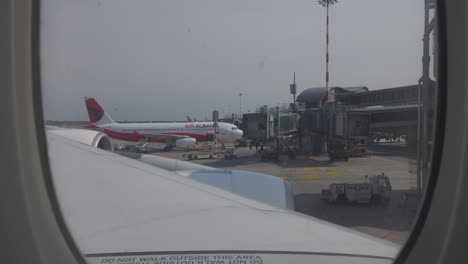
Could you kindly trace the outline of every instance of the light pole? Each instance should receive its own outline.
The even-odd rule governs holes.
[[[338,1],[336,0],[318,0],[318,3],[324,7],[326,7],[326,68],[325,84],[327,93],[327,98],[328,106],[327,104],[328,114],[328,138],[326,148],[328,152],[330,151],[329,146],[332,140],[333,136],[333,123],[332,125],[333,119],[332,109],[333,107],[332,103],[334,100],[334,96],[331,95],[329,87],[329,6],[336,3]]]
[[[328,68],[329,64],[329,6],[337,2],[337,0],[318,0],[318,3],[323,6],[326,7],[326,78],[325,78],[327,94],[327,98],[328,102],[332,102],[332,99],[330,95],[329,86],[329,72]]]
[[[242,113],[242,95],[244,94],[240,93],[239,94],[239,110],[240,108],[239,113],[239,119],[241,119]]]

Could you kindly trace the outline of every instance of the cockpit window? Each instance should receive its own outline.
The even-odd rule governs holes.
[[[45,117],[47,121],[51,166],[64,217],[83,253],[94,263],[152,263],[207,264],[211,263],[242,264],[285,263],[284,259],[268,256],[268,251],[325,253],[337,256],[373,256],[391,260],[409,236],[429,178],[434,142],[434,131],[438,108],[438,29],[434,0],[295,1],[209,0],[188,1],[154,0],[127,1],[123,0],[41,0],[41,69]],[[204,254],[228,250],[262,252],[257,254]],[[192,253],[154,256],[150,252],[191,252]],[[317,255],[303,255],[301,262],[310,263]]]

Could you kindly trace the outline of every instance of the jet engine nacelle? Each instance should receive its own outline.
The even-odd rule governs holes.
[[[82,129],[68,129],[62,128],[48,127],[47,129],[49,133],[61,136],[69,139],[75,141],[94,147],[110,151],[113,151],[111,142],[108,136],[101,132],[97,131],[88,130]]]
[[[176,147],[181,148],[190,149],[194,148],[194,147],[196,143],[196,139],[194,138],[184,138],[182,139],[177,139],[175,143]]]

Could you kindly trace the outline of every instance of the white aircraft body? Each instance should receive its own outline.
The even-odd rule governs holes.
[[[170,150],[174,147],[189,149],[194,147],[197,142],[213,140],[216,129],[216,140],[220,142],[232,143],[242,138],[243,133],[238,127],[232,124],[221,122],[217,122],[217,128],[215,129],[214,122],[196,122],[152,123],[115,123],[107,113],[94,98],[85,97],[85,102],[90,121],[94,127],[102,129],[105,134],[114,139],[137,142],[140,141],[166,143],[166,150]]]
[[[213,173],[214,168],[181,165],[177,167],[177,162],[166,159],[142,162],[107,151],[108,145],[97,141],[107,141],[101,132],[84,130],[81,140],[76,130],[68,136],[66,131],[48,130],[48,147],[55,188],[65,220],[77,244],[89,263],[142,263],[228,264],[255,263],[259,264],[274,263],[391,263],[400,249],[396,244],[280,207],[239,195],[243,191],[231,192],[199,182],[193,178],[177,174],[179,170],[196,172],[199,177]],[[277,188],[267,184],[265,188]],[[171,171],[160,167],[169,167]],[[158,162],[164,166],[157,167]]]

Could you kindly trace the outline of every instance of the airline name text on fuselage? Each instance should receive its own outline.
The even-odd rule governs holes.
[[[209,123],[211,124],[187,124],[186,123],[185,128],[212,128],[214,127],[213,123]]]

